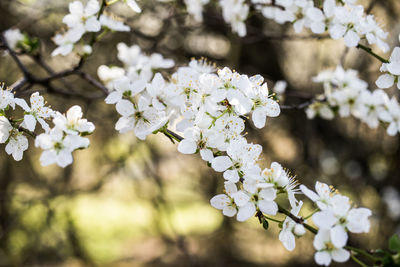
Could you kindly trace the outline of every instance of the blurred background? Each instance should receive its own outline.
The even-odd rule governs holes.
[[[83,98],[48,92],[39,85],[33,88],[43,93],[48,102],[62,112],[76,103],[84,107],[86,117],[97,125],[88,150],[74,152],[74,164],[64,169],[55,166],[41,167],[39,162],[40,150],[35,147],[32,139],[22,161],[16,162],[3,151],[0,155],[0,266],[310,266],[314,265],[311,233],[298,240],[294,252],[287,252],[278,240],[279,227],[272,224],[266,232],[255,218],[243,223],[226,217],[210,206],[209,199],[223,190],[223,176],[209,169],[198,155],[181,155],[176,150],[176,145],[160,134],[151,136],[144,142],[136,139],[132,133],[118,135],[113,127],[118,117],[113,106],[105,104],[102,98]],[[305,102],[321,91],[323,86],[311,83],[311,78],[323,69],[334,68],[341,62],[345,68],[357,69],[373,90],[381,63],[364,52],[356,49],[347,50],[341,41],[334,41],[324,37],[316,38],[308,32],[295,35],[291,25],[279,25],[255,13],[247,21],[248,35],[241,39],[233,34],[214,3],[207,4],[202,25],[197,23],[185,13],[182,2],[158,2],[147,0],[138,2],[143,9],[142,15],[135,14],[120,2],[112,7],[113,13],[122,17],[133,30],[129,33],[114,33],[106,35],[94,48],[94,52],[85,65],[84,70],[96,77],[97,67],[102,64],[122,66],[117,59],[116,43],[124,42],[128,45],[138,44],[146,53],[158,52],[182,65],[188,62],[190,58],[204,56],[219,66],[228,66],[248,75],[262,74],[272,89],[274,80],[287,80],[288,86],[281,102],[288,105]],[[262,167],[268,167],[272,161],[278,161],[308,187],[313,187],[316,180],[332,184],[360,206],[369,207],[373,212],[370,234],[350,235],[352,245],[369,249],[386,248],[388,237],[399,231],[400,205],[400,155],[399,136],[389,137],[382,126],[374,131],[354,118],[325,121],[321,119],[307,120],[303,110],[283,110],[278,118],[269,119],[264,130],[255,130],[252,125],[247,125],[248,139],[263,146]],[[55,47],[51,40],[55,33],[63,28],[62,17],[67,14],[69,1],[53,0],[0,0],[0,32],[14,26],[40,39],[40,49],[44,60],[55,70],[59,71],[75,65],[79,59],[75,56],[53,58],[48,56]],[[360,1],[372,10],[378,21],[390,34],[388,40],[391,48],[399,44],[398,35],[400,31],[400,2],[395,0],[375,1]],[[11,57],[5,54],[0,56],[0,80],[10,86],[22,76]],[[75,92],[89,93],[99,90],[72,75],[66,79]],[[32,58],[22,55],[21,59],[36,75],[46,75]],[[332,266],[354,266],[350,261],[344,264],[332,264]],[[398,89],[391,89],[389,94],[399,96]]]

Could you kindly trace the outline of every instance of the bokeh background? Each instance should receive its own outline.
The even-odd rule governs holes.
[[[244,223],[225,217],[209,205],[209,198],[222,191],[223,176],[209,169],[198,155],[181,155],[176,150],[176,146],[161,134],[150,136],[145,142],[137,140],[132,133],[120,135],[113,128],[118,116],[113,106],[107,106],[102,99],[85,99],[46,92],[46,88],[38,86],[33,88],[43,93],[50,104],[58,110],[64,111],[76,103],[84,107],[86,117],[97,125],[88,150],[74,152],[74,164],[64,169],[55,166],[41,167],[39,163],[40,152],[30,139],[30,148],[19,163],[5,154],[2,144],[0,156],[0,266],[288,266],[314,266],[312,240],[311,233],[297,241],[296,249],[291,253],[287,252],[278,240],[279,227],[273,224],[267,232],[258,223],[256,217]],[[346,49],[341,41],[334,41],[324,37],[316,38],[308,32],[294,34],[291,25],[279,25],[253,12],[247,23],[248,35],[241,39],[231,33],[229,26],[225,24],[215,3],[209,3],[204,13],[204,23],[198,24],[186,15],[182,2],[159,2],[148,0],[139,2],[144,11],[140,16],[120,4],[112,6],[113,12],[123,18],[132,29],[130,33],[110,33],[94,46],[94,53],[87,61],[84,70],[96,77],[97,67],[102,64],[122,65],[117,59],[116,43],[123,42],[129,45],[139,44],[146,53],[158,52],[182,65],[188,62],[190,58],[204,56],[219,66],[229,66],[242,73],[264,75],[272,88],[274,81],[285,79],[289,85],[281,103],[290,104],[303,103],[322,90],[321,86],[311,82],[311,78],[324,68],[334,68],[341,62],[345,68],[357,69],[373,90],[381,63],[364,52],[356,49]],[[303,110],[283,110],[278,118],[269,119],[264,130],[255,130],[251,124],[247,125],[248,139],[263,146],[263,167],[267,167],[273,161],[278,161],[295,175],[300,182],[310,187],[318,180],[332,184],[359,205],[373,209],[371,232],[367,234],[351,235],[352,245],[370,249],[386,248],[388,237],[399,231],[400,205],[400,155],[399,136],[389,137],[383,127],[374,130],[352,118],[327,121],[321,119],[307,120]],[[79,59],[75,56],[50,58],[49,54],[55,47],[50,38],[63,27],[61,20],[67,12],[69,1],[53,0],[0,0],[0,32],[14,26],[41,40],[41,52],[45,61],[57,71],[72,67]],[[392,48],[399,44],[398,35],[400,31],[400,2],[395,0],[375,1],[359,1],[372,10],[378,21],[390,34],[388,40]],[[0,55],[0,80],[10,85],[21,77],[21,73],[8,55]],[[66,80],[75,92],[89,93],[99,90],[71,75]],[[46,74],[30,57],[21,55],[21,59],[37,76]],[[344,265],[335,264],[331,266],[354,266],[350,261]],[[399,90],[393,89],[389,93],[399,96]]]

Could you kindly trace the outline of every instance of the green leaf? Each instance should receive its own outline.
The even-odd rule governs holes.
[[[263,228],[266,230],[268,230],[269,226],[269,224],[267,220],[265,219],[264,218],[262,225],[263,223]]]
[[[394,234],[389,240],[389,249],[393,251],[400,252],[400,239],[398,235],[396,234]]]

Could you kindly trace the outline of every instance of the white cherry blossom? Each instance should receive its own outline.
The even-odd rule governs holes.
[[[50,118],[53,115],[54,111],[48,107],[45,106],[45,102],[43,97],[38,94],[40,93],[36,92],[31,95],[30,100],[31,107],[28,106],[24,99],[15,98],[16,105],[17,104],[23,108],[25,112],[24,119],[21,126],[31,131],[35,131],[36,122],[38,121],[44,130],[49,131],[49,126],[45,120]]]
[[[320,230],[316,235],[313,243],[314,247],[317,251],[314,256],[316,263],[320,265],[329,266],[332,260],[338,262],[345,262],[349,259],[350,255],[348,251],[341,247],[335,247],[331,240],[331,236],[328,230]]]

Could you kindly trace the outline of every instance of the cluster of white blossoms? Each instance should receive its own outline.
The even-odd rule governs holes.
[[[361,39],[366,39],[369,44],[375,44],[384,52],[388,51],[389,47],[383,40],[387,38],[387,33],[383,31],[376,21],[373,15],[365,15],[364,9],[362,5],[356,5],[356,0],[346,0],[342,1],[330,0],[324,0],[321,6],[314,6],[314,1],[310,0],[276,0],[272,6],[272,0],[261,1],[259,0],[253,0],[254,3],[266,18],[272,19],[281,24],[288,22],[293,23],[295,32],[300,32],[305,28],[309,28],[313,33],[318,34],[328,32],[332,39],[337,39],[344,38],[346,46],[351,47],[357,46]]]
[[[129,46],[121,42],[117,46],[119,60],[123,63],[122,67],[101,65],[98,69],[98,76],[109,90],[105,103],[114,105],[120,116],[114,128],[121,133],[132,132],[143,141],[148,135],[160,132],[179,142],[178,151],[184,154],[198,154],[215,171],[223,173],[224,183],[224,193],[215,196],[209,201],[213,207],[222,211],[225,216],[234,217],[242,223],[255,215],[262,222],[270,220],[280,223],[279,239],[287,250],[294,250],[296,238],[304,235],[307,229],[317,233],[314,240],[315,260],[319,265],[329,265],[332,261],[343,262],[349,260],[350,254],[346,248],[349,233],[369,232],[371,211],[365,208],[353,208],[349,199],[322,183],[316,182],[316,193],[301,185],[299,190],[297,181],[276,161],[266,168],[260,166],[261,145],[248,142],[245,136],[245,120],[251,120],[256,128],[265,128],[267,117],[277,117],[280,113],[280,106],[270,93],[263,77],[259,75],[249,76],[237,73],[226,67],[218,70],[204,60],[193,60],[186,66],[180,67],[166,80],[158,70],[173,68],[176,62],[157,53],[146,55],[137,45]],[[65,114],[52,110],[38,93],[33,93],[30,98],[30,105],[1,85],[0,92],[0,143],[5,145],[5,151],[17,160],[21,160],[28,145],[27,135],[35,137],[35,146],[43,150],[40,160],[42,165],[56,164],[63,167],[73,163],[72,151],[89,147],[89,141],[85,136],[92,133],[96,127],[84,118],[80,106],[73,106]],[[356,0],[325,0],[319,7],[311,0],[251,0],[252,4],[266,17],[279,23],[292,22],[296,33],[307,27],[317,34],[328,32],[333,39],[343,38],[348,47],[357,46],[361,39],[366,39],[369,44],[376,44],[384,51],[388,50],[387,44],[383,42],[387,35],[378,25],[372,15],[365,16],[363,7],[355,4]],[[326,119],[332,119],[337,112],[341,117],[355,116],[375,129],[381,121],[388,124],[387,131],[390,136],[400,132],[400,106],[395,97],[391,98],[382,90],[369,91],[367,83],[358,78],[357,70],[345,70],[339,66],[334,70],[321,72],[313,81],[324,84],[324,93],[305,111],[310,119],[318,115]],[[59,46],[51,55],[68,55],[73,49],[75,44],[88,32],[99,32],[102,28],[114,31],[130,31],[128,26],[103,14],[103,9],[98,0],[89,0],[85,7],[80,0],[69,4],[70,13],[62,19],[68,28],[65,34],[57,34],[53,40]],[[242,0],[219,0],[224,19],[240,37],[246,35],[245,21],[249,13],[250,4]],[[400,74],[400,49],[396,47],[388,63],[382,65],[381,71],[385,73],[376,81],[379,88],[387,88],[398,82]],[[311,216],[317,230],[307,224],[306,218],[300,216],[303,202],[295,199],[300,190],[318,206],[318,211]],[[185,0],[188,10],[198,21],[202,21],[202,8],[210,0]],[[15,49],[24,36],[17,30],[10,30],[4,33],[11,49]],[[24,113],[23,118],[15,119],[7,114],[17,106],[21,107]],[[276,202],[281,194],[291,207],[290,214]],[[275,87],[277,94],[285,92],[286,83],[281,80]],[[134,0],[123,0],[136,12],[142,11]],[[278,212],[288,215],[281,221],[273,218]],[[35,130],[38,123],[44,132],[36,136]],[[84,46],[85,54],[91,54],[91,46]],[[168,130],[171,128],[182,134],[183,138]]]
[[[369,232],[370,224],[368,217],[372,214],[370,210],[366,208],[353,208],[348,197],[342,195],[337,192],[324,183],[317,182],[315,187],[316,193],[303,185],[300,186],[301,191],[318,206],[319,211],[313,214],[312,219],[315,225],[319,228],[314,240],[314,247],[317,251],[314,258],[318,264],[328,266],[332,260],[338,262],[344,262],[348,260],[350,256],[350,252],[345,249],[348,238],[348,232],[355,233],[364,233]]]
[[[396,135],[400,130],[400,106],[395,96],[391,98],[380,88],[373,91],[368,90],[368,84],[364,81],[358,78],[358,71],[350,69],[345,71],[340,65],[334,70],[329,70],[323,71],[313,78],[313,82],[323,83],[324,89],[324,94],[317,97],[316,101],[307,108],[306,113],[309,119],[313,118],[317,115],[325,119],[333,119],[336,113],[343,117],[348,117],[351,115],[359,119],[365,123],[371,128],[377,128],[380,122],[387,125],[387,133],[392,136]]]
[[[375,44],[384,52],[388,51],[389,47],[387,43],[383,41],[387,38],[387,34],[377,23],[373,15],[366,15],[362,5],[356,5],[356,0],[345,0],[341,1],[331,0],[324,0],[321,6],[315,6],[313,0],[250,0],[255,7],[265,18],[274,20],[281,25],[288,22],[293,24],[295,32],[299,33],[306,27],[316,34],[320,34],[328,32],[332,39],[344,39],[346,46],[351,47],[357,46],[361,39],[365,39],[371,44]],[[221,7],[224,20],[231,25],[233,32],[235,32],[241,37],[246,36],[246,27],[245,22],[249,13],[249,5],[244,0],[220,0],[219,3]],[[199,0],[186,0],[187,10],[198,21],[202,21],[202,14],[203,6],[209,1]]]
[[[130,31],[130,27],[126,25],[121,21],[114,19],[113,17],[102,14],[102,9],[98,0],[89,0],[85,7],[82,2],[77,0],[69,4],[69,12],[63,19],[63,23],[67,25],[68,28],[66,32],[56,34],[53,40],[58,46],[52,53],[52,56],[60,55],[65,56],[72,52],[76,43],[83,37],[85,33],[90,32],[94,33],[106,29],[113,31],[123,31],[125,32]],[[134,0],[127,0],[127,3],[136,13],[141,11]],[[92,51],[90,45],[84,45],[83,50],[84,54],[90,54]]]
[[[45,132],[36,137],[35,142],[35,146],[44,150],[40,158],[41,164],[45,166],[55,163],[60,166],[64,167],[72,163],[73,159],[71,153],[77,149],[87,148],[90,141],[82,136],[92,133],[95,128],[93,124],[82,118],[82,112],[80,106],[73,106],[68,110],[66,115],[53,111],[50,107],[46,106],[44,99],[38,92],[33,93],[30,98],[30,105],[28,105],[24,99],[18,98],[8,89],[4,89],[4,84],[0,88],[0,144],[6,144],[5,151],[17,161],[21,160],[23,156],[23,152],[28,149],[28,140],[26,135],[35,136],[35,132],[37,121]],[[25,113],[22,119],[13,119],[7,114],[17,106],[21,107]],[[47,121],[52,120],[54,127],[51,129]]]
[[[118,44],[119,58],[125,63],[125,68],[102,66],[99,74],[112,90],[105,100],[107,104],[115,104],[117,112],[121,115],[115,127],[120,133],[132,131],[140,139],[144,139],[150,134],[161,132],[174,139],[167,129],[173,127],[184,136],[178,144],[178,151],[184,154],[192,154],[199,153],[201,158],[217,172],[223,172],[225,192],[214,196],[210,201],[211,205],[222,212],[226,216],[233,217],[242,222],[254,216],[267,220],[269,216],[275,216],[280,209],[276,201],[278,195],[283,194],[292,208],[291,212],[293,216],[298,216],[303,203],[294,196],[299,193],[298,184],[279,163],[273,162],[269,168],[262,169],[259,164],[259,159],[262,149],[261,145],[249,143],[244,134],[246,117],[250,116],[256,128],[265,127],[267,117],[277,117],[281,111],[278,103],[272,99],[264,79],[259,75],[249,77],[230,70],[226,67],[216,71],[214,67],[203,60],[192,60],[188,66],[179,67],[167,82],[159,72],[149,80],[138,73],[134,75],[127,75],[129,69],[134,70],[143,68],[138,57],[140,50],[135,46],[130,48],[123,44]],[[347,231],[356,232],[367,232],[369,228],[367,209],[355,209],[350,207],[349,199],[338,194],[330,194],[320,193],[321,184],[317,182],[317,190],[322,198],[316,197],[303,187],[303,192],[318,204],[321,211],[313,215],[313,220],[319,228],[315,243],[317,251],[316,261],[320,264],[328,264],[328,257],[338,261],[347,260],[349,253],[343,248],[347,240]],[[288,215],[282,223],[279,239],[288,250],[295,249],[295,239],[305,234],[304,220],[298,217],[301,221],[296,221]],[[365,86],[363,81],[348,79],[352,86],[359,87]],[[361,221],[355,221],[356,216],[364,216]],[[330,216],[324,221],[326,214]],[[330,246],[331,238],[334,245]]]
[[[398,89],[400,89],[400,83],[399,79],[400,73],[400,47],[395,47],[393,50],[388,63],[383,63],[380,69],[380,71],[386,73],[379,76],[379,77],[376,82],[376,85],[380,88],[384,89],[389,88],[396,84]]]
[[[171,59],[165,59],[160,53],[154,53],[150,55],[147,55],[141,51],[141,48],[137,45],[128,46],[124,43],[120,43],[117,45],[118,55],[118,59],[123,63],[123,67],[101,65],[98,69],[97,73],[100,79],[110,91],[114,90],[113,85],[114,80],[126,77],[133,82],[142,81],[140,82],[146,83],[150,81],[153,77],[155,70],[168,69],[175,66],[175,62]]]

